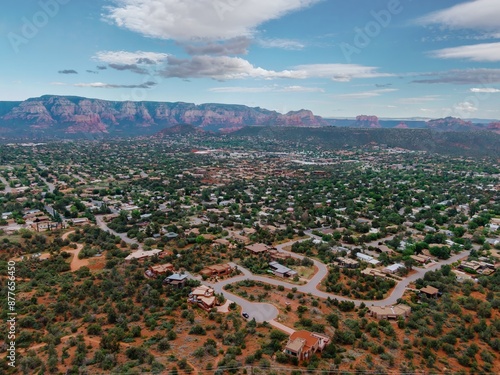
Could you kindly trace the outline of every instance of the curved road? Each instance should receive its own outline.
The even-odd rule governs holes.
[[[119,233],[109,228],[105,222],[102,215],[95,215],[96,223],[99,228],[112,234],[112,235],[120,237],[123,241],[129,244],[136,244],[140,247],[136,250],[139,251],[143,250],[142,246],[137,240],[129,238],[126,233]]]
[[[321,291],[317,289],[324,277],[328,276],[328,269],[326,265],[314,259],[312,259],[319,271],[304,285],[300,286],[283,281],[263,276],[254,275],[248,270],[238,265],[238,269],[242,271],[243,275],[220,281],[216,283],[206,283],[210,286],[218,293],[222,293],[227,297],[241,306],[243,310],[249,314],[250,318],[255,318],[257,322],[269,321],[275,319],[278,315],[278,310],[274,305],[266,303],[254,303],[235,295],[223,288],[227,285],[246,280],[260,281],[272,285],[277,286],[281,285],[288,289],[296,288],[300,292],[313,295],[317,297],[325,299],[329,298],[341,301],[349,301],[353,302],[358,306],[362,303],[372,306],[383,306],[396,304],[398,299],[402,297],[406,289],[409,284],[424,276],[426,272],[438,270],[441,266],[451,264],[462,258],[467,257],[471,251],[464,251],[445,260],[437,263],[427,268],[418,268],[414,267],[415,273],[399,282],[389,296],[382,300],[357,300]],[[300,259],[305,257],[302,255],[283,250],[283,248],[291,245],[296,242],[304,241],[309,239],[303,239],[292,241],[276,246],[279,250],[288,254],[295,258]],[[232,264],[233,267],[237,265]]]
[[[408,285],[420,278],[424,277],[425,273],[439,269],[441,266],[451,264],[465,257],[469,256],[470,251],[464,251],[453,256],[448,259],[437,263],[427,268],[421,268],[413,267],[415,273],[398,282],[389,296],[382,300],[360,300],[348,298],[330,293],[325,292],[317,289],[321,282],[328,274],[328,269],[326,265],[314,259],[311,259],[318,270],[315,274],[306,284],[301,286],[263,276],[254,275],[248,270],[236,264],[231,264],[234,268],[236,265],[243,275],[220,281],[216,283],[204,283],[214,288],[215,292],[223,294],[231,300],[241,306],[243,310],[249,314],[250,319],[255,318],[256,322],[273,321],[278,315],[278,310],[274,305],[267,303],[263,303],[251,302],[232,293],[224,289],[225,286],[244,280],[248,280],[260,281],[272,285],[277,286],[281,285],[288,289],[296,288],[300,292],[313,295],[317,297],[325,299],[329,298],[341,301],[348,301],[353,302],[358,306],[362,303],[373,306],[383,306],[396,304],[398,299],[402,297]],[[136,240],[128,238],[125,233],[118,233],[108,228],[101,215],[96,217],[97,225],[102,229],[122,238],[126,242],[130,244],[135,243],[139,245],[139,249],[143,248]],[[292,245],[297,242],[306,241],[311,238],[290,241],[276,246],[279,251],[289,254],[292,258],[303,259],[303,255],[283,250],[284,248]],[[304,232],[312,238],[319,238],[311,233],[311,230]]]

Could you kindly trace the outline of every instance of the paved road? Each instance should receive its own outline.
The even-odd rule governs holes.
[[[137,240],[127,237],[126,233],[119,233],[109,228],[105,222],[103,218],[103,215],[97,215],[95,217],[96,219],[96,223],[99,227],[101,229],[121,238],[123,241],[129,244],[135,244],[139,245],[138,250],[143,250],[142,246]]]
[[[5,184],[5,189],[2,191],[5,193],[11,193],[12,191],[12,189],[7,181],[4,177],[0,176],[0,181],[4,186]]]
[[[414,268],[415,273],[399,282],[394,289],[389,297],[382,300],[360,300],[352,299],[321,291],[317,289],[324,277],[328,276],[328,269],[326,265],[316,260],[312,259],[319,271],[305,285],[299,286],[289,283],[284,280],[279,280],[263,276],[255,275],[248,270],[238,265],[238,269],[242,272],[242,275],[215,283],[209,285],[213,287],[217,293],[224,293],[225,296],[240,305],[245,312],[249,313],[250,318],[255,318],[258,322],[274,320],[278,315],[278,311],[274,305],[263,303],[254,303],[233,294],[224,289],[225,286],[231,284],[244,280],[249,280],[260,281],[272,285],[277,286],[281,285],[288,289],[297,288],[297,291],[325,299],[329,298],[341,301],[351,301],[359,306],[362,302],[369,306],[381,306],[392,305],[396,303],[398,299],[402,297],[409,284],[424,276],[426,272],[438,270],[441,266],[451,264],[462,258],[469,256],[470,251],[465,251],[453,256],[447,260],[439,262],[427,268]],[[296,242],[304,241],[309,239],[302,239],[289,242],[276,246],[280,251],[285,252],[295,258],[301,259],[305,256],[283,250],[284,247],[290,246]]]
[[[40,176],[40,177],[48,187],[49,192],[52,193],[53,193],[56,188],[54,184],[49,182],[44,178]]]

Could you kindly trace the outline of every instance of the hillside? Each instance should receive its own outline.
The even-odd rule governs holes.
[[[348,147],[363,147],[377,145],[385,145],[389,147],[396,147],[418,151],[425,151],[444,154],[483,157],[488,156],[496,158],[500,157],[500,135],[490,132],[483,131],[469,132],[440,132],[429,129],[363,129],[330,127],[326,128],[288,128],[248,127],[232,134],[236,137],[260,137],[283,140],[298,143],[307,139],[308,146],[314,144],[327,149],[340,149]]]

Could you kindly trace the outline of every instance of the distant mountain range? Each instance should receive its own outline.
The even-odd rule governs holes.
[[[0,102],[0,138],[64,138],[122,136],[144,136],[156,134],[166,128],[184,124],[188,124],[206,131],[212,131],[228,133],[250,126],[305,127],[325,127],[329,126],[363,128],[395,128],[406,129],[425,128],[437,131],[492,131],[500,134],[500,122],[493,122],[488,124],[472,122],[450,117],[436,120],[382,120],[375,116],[359,116],[355,119],[326,119],[315,115],[309,110],[292,111],[285,114],[257,107],[252,108],[242,105],[216,104],[205,104],[197,105],[190,103],[111,101],[70,96],[60,96],[47,95],[37,98],[33,98],[20,102]]]

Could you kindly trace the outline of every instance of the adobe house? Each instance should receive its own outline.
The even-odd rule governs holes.
[[[309,332],[309,331],[302,330],[295,332],[290,336],[287,344],[283,352],[287,355],[292,357],[296,357],[300,361],[309,359],[314,353],[322,351],[330,341],[330,338],[324,335]]]
[[[217,305],[217,299],[213,288],[203,285],[201,285],[191,290],[193,291],[189,294],[188,301],[195,304],[196,304],[203,309],[207,311],[211,310],[211,309]]]
[[[200,272],[200,274],[208,277],[215,276],[221,276],[228,275],[233,271],[232,267],[228,264],[223,264],[221,265],[215,265],[209,266],[204,269]]]
[[[424,294],[429,298],[437,298],[439,295],[440,294],[438,289],[431,286],[427,286],[421,289],[420,290],[420,294]]]
[[[174,271],[174,266],[170,263],[166,263],[168,264],[163,264],[151,266],[146,270],[145,275],[148,277],[153,278],[158,276],[167,274],[168,271]]]
[[[399,304],[394,306],[373,306],[369,307],[370,315],[375,318],[380,320],[384,319],[388,320],[389,319],[396,319],[401,316],[405,318],[409,316],[411,312],[411,307],[407,305],[403,304]]]
[[[261,243],[257,243],[251,245],[245,246],[245,249],[249,251],[255,255],[266,252],[271,248],[265,244]]]

